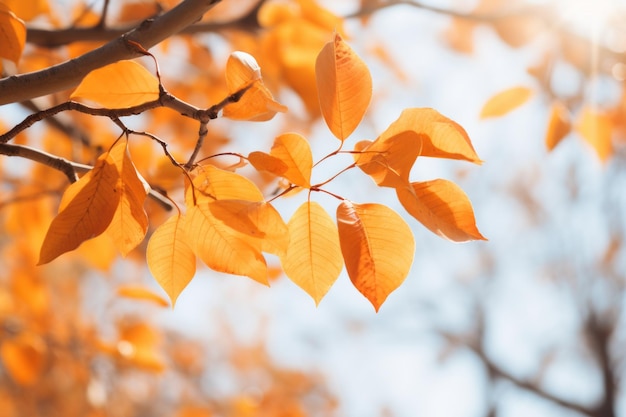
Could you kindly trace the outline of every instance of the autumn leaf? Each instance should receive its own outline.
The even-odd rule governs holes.
[[[549,115],[549,120],[545,138],[546,148],[550,151],[554,149],[566,135],[570,133],[571,129],[571,124],[569,118],[569,113],[566,107],[561,102],[554,102],[551,107]]]
[[[288,169],[287,164],[282,161],[278,158],[269,154],[259,151],[252,151],[248,156],[248,160],[253,167],[258,171],[265,171],[277,176],[282,177],[287,170]]]
[[[280,160],[286,165],[287,169],[280,175],[292,183],[305,188],[309,188],[313,163],[313,159],[311,149],[307,140],[301,135],[294,133],[288,133],[277,136],[270,151],[270,155]]]
[[[343,265],[337,227],[326,211],[318,204],[314,202],[304,202],[296,211],[288,223],[289,235],[289,246],[285,255],[281,257],[281,263],[286,275],[295,283],[312,297],[317,305],[335,282],[341,271]]]
[[[198,174],[193,180],[193,187],[189,186],[186,192],[186,201],[189,206],[193,205],[192,193],[195,189],[196,198],[207,198],[211,200],[231,200],[264,201],[264,196],[257,186],[249,179],[236,173],[221,169],[211,165],[207,165],[198,169]]]
[[[401,187],[396,189],[397,195],[400,202],[406,210],[410,214],[435,234],[455,242],[461,242],[471,240],[486,240],[476,227],[474,213],[471,203],[463,190],[451,181],[437,179],[424,182],[414,182],[408,187]]]
[[[595,151],[601,161],[606,162],[613,152],[612,138],[614,127],[614,121],[608,113],[589,107],[585,107],[581,112],[577,123],[576,124],[576,129],[583,138]]]
[[[176,214],[167,220],[154,231],[148,243],[146,251],[146,258],[149,269],[155,279],[168,295],[174,307],[178,297],[194,276],[196,271],[196,258],[188,242],[184,229],[184,219],[180,214]]]
[[[148,191],[148,185],[140,177],[124,146],[124,150],[121,163],[120,178],[120,183],[118,183],[119,203],[112,220],[106,231],[113,241],[119,251],[125,256],[142,242],[145,237],[148,226],[148,218],[144,208],[144,204]],[[120,141],[126,144],[127,140],[121,139]]]
[[[263,284],[268,285],[267,270],[266,262],[262,255],[259,244],[224,223],[213,215],[206,201],[201,204],[194,206],[189,209],[185,223],[185,231],[188,237],[188,241],[194,253],[208,266],[215,271],[238,275],[247,276]]]
[[[317,57],[315,68],[320,107],[326,123],[334,136],[343,141],[354,131],[362,119],[371,99],[372,91],[372,78],[366,65],[341,37],[338,33],[335,33],[333,41],[327,43]]]
[[[17,64],[23,51],[26,39],[26,27],[23,21],[15,15],[9,7],[0,1],[0,57],[12,61]]]
[[[503,91],[493,96],[486,102],[481,110],[480,115],[481,119],[499,117],[505,115],[523,105],[529,100],[533,93],[533,92],[529,87],[518,86]]]
[[[111,150],[98,158],[93,169],[86,174],[78,181],[68,187],[61,202],[59,214],[54,218],[49,228],[41,248],[39,265],[47,263],[64,253],[76,249],[83,241],[99,235],[105,231],[111,222],[116,211],[120,200],[119,186],[120,176],[118,166],[125,151],[125,143],[120,141]]]
[[[226,69],[226,82],[229,93],[233,94],[244,88],[248,88],[242,97],[237,102],[228,104],[223,111],[223,116],[234,120],[265,121],[272,119],[277,112],[287,112],[287,107],[275,101],[271,93],[265,86],[262,81],[260,68],[254,57],[244,52],[236,51],[231,54],[227,62]]]
[[[355,163],[362,171],[371,176],[374,181],[380,186],[392,187],[392,188],[408,186],[410,172],[418,156],[434,157],[464,160],[479,164],[483,162],[478,157],[465,130],[455,122],[430,108],[411,108],[403,111],[398,119],[393,122],[375,141],[360,141],[355,147]]]
[[[377,312],[386,299],[405,279],[411,267],[415,248],[415,243],[411,230],[404,220],[394,211],[385,205],[377,204],[358,204],[345,200],[337,207],[337,222],[342,254],[348,274],[353,284],[372,304]]]
[[[91,71],[81,82],[71,95],[71,99],[81,99],[95,102],[106,108],[124,108],[136,106],[147,102],[157,100],[159,96],[159,80],[145,68],[134,61],[122,60]]]
[[[142,286],[132,285],[125,285],[119,287],[116,292],[118,296],[135,300],[145,301],[158,305],[156,306],[165,307],[170,304],[164,298],[152,291]]]
[[[31,0],[27,1],[19,0],[3,0],[3,2],[16,16],[25,21],[29,21],[38,16],[50,12],[50,8],[47,0]],[[3,7],[0,3],[0,9]]]
[[[120,339],[116,346],[118,356],[131,364],[154,372],[162,372],[165,368],[165,364],[161,354],[158,350],[159,336],[156,330],[145,323],[139,322],[122,322],[119,329],[120,335]]]

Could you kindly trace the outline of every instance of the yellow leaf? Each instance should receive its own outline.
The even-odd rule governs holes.
[[[209,203],[209,209],[214,216],[231,228],[243,234],[252,239],[259,239],[261,250],[278,255],[284,254],[287,249],[289,238],[288,229],[281,216],[271,204],[263,202],[257,202],[241,200],[218,200]],[[255,246],[259,243],[252,243]]]
[[[229,104],[224,108],[223,116],[234,120],[265,121],[272,119],[277,112],[286,112],[288,108],[274,100],[272,95],[263,83],[260,68],[255,59],[251,55],[244,52],[236,51],[231,54],[227,62],[226,71],[226,77],[227,87],[230,94],[234,94],[241,89],[248,87],[248,89],[238,102]]]
[[[585,107],[581,112],[576,128],[585,141],[591,145],[602,162],[606,162],[613,152],[612,138],[614,127],[614,121],[608,113],[589,107]]]
[[[174,307],[179,295],[192,279],[196,271],[196,258],[189,244],[184,231],[184,219],[179,213],[168,219],[154,231],[147,245],[146,258],[150,271],[156,280],[169,296]]]
[[[281,175],[293,184],[306,188],[310,187],[310,181],[313,163],[313,159],[311,149],[307,140],[301,135],[294,133],[288,133],[277,136],[270,151],[270,155],[279,159],[287,166],[287,170]]]
[[[339,35],[335,33],[333,41],[327,43],[317,57],[315,68],[320,107],[326,123],[333,134],[339,139],[343,141],[354,131],[362,119],[369,104],[372,93],[372,80],[367,66]]]
[[[197,198],[202,198],[206,197],[210,199],[226,200],[264,201],[264,196],[257,186],[247,178],[238,174],[229,171],[223,170],[211,165],[200,167],[198,175],[193,180]],[[186,194],[186,201],[189,206],[193,205],[193,200],[191,195],[192,187],[188,187]]]
[[[396,189],[398,199],[406,210],[432,232],[452,241],[459,242],[470,240],[486,240],[477,229],[473,209],[470,201],[462,189],[452,182],[440,179],[429,181],[411,183],[410,187],[401,187]]]
[[[485,104],[481,110],[480,115],[482,119],[502,116],[512,111],[526,103],[534,93],[529,87],[518,86],[503,91],[490,98]]]
[[[147,184],[140,179],[136,169],[127,152],[125,139],[119,140],[124,144],[120,175],[122,180],[118,183],[118,189],[120,201],[112,220],[107,230],[114,243],[123,256],[125,256],[142,242],[146,234],[148,226],[148,218],[144,208],[144,203],[147,196]]]
[[[569,113],[566,107],[561,102],[554,102],[551,107],[550,112],[548,125],[545,138],[545,142],[546,146],[549,151],[553,150],[560,142],[571,130],[571,124],[569,120]]]
[[[265,171],[277,176],[282,176],[287,170],[287,165],[282,161],[278,158],[269,154],[263,152],[257,151],[252,151],[248,156],[248,160],[254,168],[258,171]]]
[[[24,47],[26,39],[26,27],[23,21],[15,15],[9,7],[1,2],[0,3],[0,58],[8,59],[16,64],[18,63]]]
[[[120,176],[118,168],[119,160],[115,160],[107,152],[98,158],[93,169],[83,176],[80,180],[68,187],[61,202],[60,212],[53,220],[49,228],[41,248],[39,265],[47,263],[64,253],[75,249],[84,241],[101,234],[107,229],[114,215],[120,200],[120,194],[118,190],[118,183]],[[125,149],[125,145],[120,142],[112,149],[111,153],[119,154],[119,149]]]
[[[5,339],[0,346],[0,357],[3,366],[6,371],[17,384],[24,386],[31,386],[37,383],[44,370],[46,362],[46,346],[44,342],[38,335],[23,333],[12,339]]]
[[[195,254],[213,270],[231,274],[247,276],[265,285],[269,285],[266,262],[261,253],[260,247],[253,246],[255,242],[225,224],[212,214],[208,203],[204,202],[189,209],[185,224],[185,231],[189,239],[190,245]]]
[[[164,308],[170,304],[164,298],[152,291],[144,287],[133,285],[126,285],[118,288],[117,293],[118,296],[132,299],[137,300],[147,301],[155,304]]]
[[[415,244],[411,230],[404,220],[394,211],[386,206],[378,204],[358,204],[345,200],[337,208],[337,222],[342,253],[348,274],[353,284],[372,304],[377,312],[391,292],[398,288],[407,276],[411,266],[414,254]]]
[[[141,65],[133,61],[123,60],[91,71],[81,82],[71,95],[71,99],[82,99],[95,102],[106,108],[125,108],[134,106],[158,99],[159,95],[159,83],[157,78]]]
[[[339,276],[343,266],[337,228],[331,217],[320,205],[314,202],[305,202],[296,211],[288,223],[290,244],[285,255],[281,257],[281,263],[286,275],[313,298],[317,306]]]

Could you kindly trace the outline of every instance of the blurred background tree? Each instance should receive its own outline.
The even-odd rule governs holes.
[[[307,134],[316,153],[327,138],[320,130],[314,71],[315,56],[336,30],[348,39],[373,71],[374,100],[359,133],[374,138],[404,107],[434,107],[466,127],[485,165],[480,168],[428,161],[417,163],[416,175],[452,177],[471,197],[481,231],[490,241],[455,246],[414,227],[418,244],[412,275],[376,316],[346,283],[337,285],[318,308],[277,271],[271,290],[240,279],[210,275],[194,280],[172,311],[145,269],[144,247],[120,260],[106,236],[88,242],[59,262],[35,268],[41,243],[67,181],[63,174],[21,159],[2,158],[0,314],[0,416],[324,416],[626,416],[624,373],[625,195],[626,5],[620,0],[414,1],[224,0],[198,22],[151,49],[159,61],[164,82],[175,96],[205,108],[228,94],[222,77],[228,53],[240,49],[257,57],[266,85],[291,111],[264,124],[215,120],[203,149],[204,154],[257,149],[261,141],[269,145],[277,131],[293,130]],[[42,2],[3,1],[28,24],[26,47],[18,65],[2,61],[3,76],[42,69],[80,55],[171,8],[177,1]],[[66,158],[93,159],[117,137],[116,125],[74,112],[55,116],[19,135],[13,143],[35,146]],[[169,138],[171,153],[184,153],[195,144],[198,128],[165,109],[128,121],[135,128]],[[135,164],[153,186],[172,192],[182,185],[158,146],[137,141]],[[2,133],[33,112],[67,100],[68,90],[3,106],[0,119]],[[150,220],[166,217],[161,206],[149,201]],[[276,184],[260,175],[255,181],[269,193]],[[368,200],[375,184],[354,190]],[[238,162],[220,158],[224,167]],[[348,176],[341,187],[353,187]]]

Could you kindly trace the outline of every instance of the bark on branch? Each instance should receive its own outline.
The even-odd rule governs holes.
[[[0,105],[28,100],[37,97],[72,88],[79,84],[83,77],[91,71],[119,60],[135,58],[141,56],[138,50],[127,42],[133,41],[148,49],[175,34],[180,32],[197,21],[209,10],[222,0],[185,0],[173,9],[153,20],[144,21],[140,26],[96,49],[76,58],[40,71],[17,75],[0,80]]]

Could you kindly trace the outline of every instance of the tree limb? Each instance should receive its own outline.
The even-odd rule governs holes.
[[[169,37],[183,30],[200,19],[204,13],[222,0],[186,0],[181,3],[166,13],[153,20],[146,20],[138,27],[98,48],[78,57],[60,64],[42,70],[24,74],[16,75],[0,80],[0,105],[28,100],[37,97],[72,88],[79,84],[83,77],[93,70],[120,60],[136,58],[143,55],[127,41],[131,41],[140,44],[143,48],[148,49]]]

